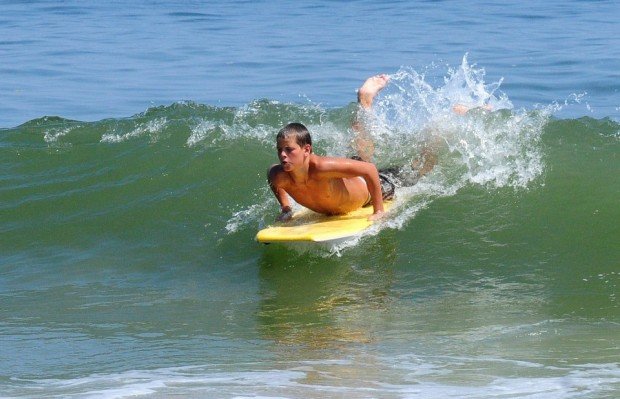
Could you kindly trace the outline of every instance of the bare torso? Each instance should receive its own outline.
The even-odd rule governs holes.
[[[277,185],[284,190],[299,204],[316,212],[326,214],[343,214],[359,208],[367,203],[369,199],[369,191],[366,183],[362,177],[341,177],[328,173],[321,172],[316,163],[318,158],[312,156],[307,176],[304,181],[295,181],[293,176],[283,171],[279,171],[276,175]]]

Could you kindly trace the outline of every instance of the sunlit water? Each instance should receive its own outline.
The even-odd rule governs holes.
[[[153,3],[141,5],[113,2],[99,5],[9,2],[0,14],[0,49],[11,61],[0,64],[0,160],[0,397],[101,397],[342,398],[615,398],[620,390],[619,227],[620,184],[617,55],[613,2],[523,3],[511,6],[480,2],[380,3]],[[262,246],[253,241],[257,229],[274,221],[278,209],[265,181],[265,169],[275,161],[274,134],[285,122],[301,121],[311,129],[317,153],[351,156],[355,90],[370,73],[388,72],[392,81],[381,93],[369,118],[379,167],[408,164],[430,145],[439,156],[436,168],[416,184],[398,186],[395,210],[365,235],[336,246]],[[456,102],[475,109],[464,116],[452,112]]]

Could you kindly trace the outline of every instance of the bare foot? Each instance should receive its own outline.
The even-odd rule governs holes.
[[[364,83],[358,90],[358,103],[365,109],[369,109],[372,105],[372,103],[378,92],[384,88],[387,84],[389,80],[389,76],[385,74],[380,74],[371,77],[367,79]]]
[[[470,109],[470,107],[468,107],[463,104],[455,104],[452,108],[453,112],[459,115],[465,115]]]
[[[488,104],[486,104],[482,106],[474,107],[470,107],[463,104],[455,104],[452,108],[453,112],[459,115],[464,115],[472,109],[482,109],[486,111],[493,111],[493,107]]]

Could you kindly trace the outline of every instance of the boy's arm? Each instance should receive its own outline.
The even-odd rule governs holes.
[[[373,214],[369,219],[373,220],[381,217],[384,212],[381,186],[377,169],[375,165],[369,162],[360,161],[344,158],[331,158],[323,157],[319,168],[320,172],[326,175],[343,178],[360,176],[365,180],[370,194],[373,206]]]
[[[279,203],[281,208],[281,213],[275,220],[282,221],[286,221],[291,219],[292,215],[292,211],[288,195],[285,190],[278,185],[278,174],[281,170],[281,166],[277,164],[271,167],[268,171],[268,179],[269,185],[271,189]]]
[[[370,193],[373,205],[373,215],[369,216],[369,220],[375,220],[380,218],[384,215],[383,201],[380,181],[377,169],[375,165],[371,163],[367,162],[363,162],[357,161],[361,164],[366,164],[361,166],[368,172],[362,176],[366,182]]]

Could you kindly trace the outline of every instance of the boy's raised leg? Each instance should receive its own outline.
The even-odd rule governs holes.
[[[352,125],[353,130],[357,133],[354,139],[354,144],[358,155],[362,160],[370,162],[374,151],[374,144],[366,126],[367,121],[365,120],[368,116],[364,115],[365,111],[369,111],[375,98],[379,92],[386,86],[389,81],[389,76],[385,74],[378,74],[367,79],[357,92],[358,103],[361,109],[358,112]]]
[[[379,92],[381,90],[386,86],[389,81],[389,76],[385,74],[381,74],[370,77],[366,80],[363,85],[359,88],[357,93],[358,97],[358,102],[361,107],[365,109],[370,109],[372,105],[374,99]]]

